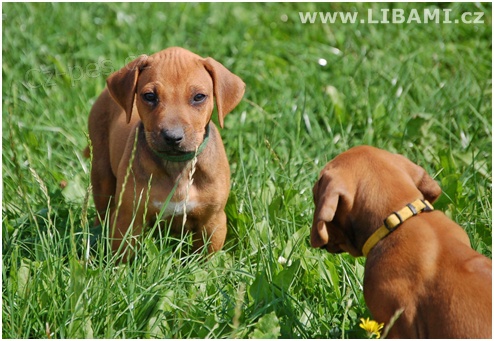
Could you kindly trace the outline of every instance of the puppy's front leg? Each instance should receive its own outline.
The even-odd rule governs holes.
[[[193,249],[195,252],[200,251],[204,246],[204,241],[208,242],[208,254],[221,250],[224,244],[226,238],[227,230],[226,221],[227,223],[226,215],[222,210],[210,217],[210,218],[199,230],[194,232]]]
[[[118,256],[119,261],[126,263],[130,260],[133,255],[137,237],[141,234],[142,230],[143,222],[142,212],[133,213],[132,207],[128,208],[123,205],[115,212],[113,212],[110,223],[111,239],[111,243],[113,254]]]

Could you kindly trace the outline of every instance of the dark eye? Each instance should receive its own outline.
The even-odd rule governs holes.
[[[198,93],[200,94],[196,94],[193,98],[193,102],[196,103],[201,103],[208,97],[204,94]]]
[[[156,94],[151,92],[150,92],[143,94],[143,96],[144,100],[153,104],[156,104],[154,103],[158,102],[158,98]]]

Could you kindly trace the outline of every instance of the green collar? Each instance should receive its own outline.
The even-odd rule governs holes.
[[[206,126],[206,130],[203,142],[200,144],[196,151],[186,153],[178,155],[170,155],[164,152],[160,152],[155,150],[151,148],[152,151],[163,160],[174,162],[184,162],[192,160],[192,159],[200,154],[205,148],[208,142],[210,129],[209,124]]]

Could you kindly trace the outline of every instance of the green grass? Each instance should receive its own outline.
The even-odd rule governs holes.
[[[358,326],[360,317],[370,317],[362,296],[363,260],[344,255],[332,255],[310,248],[309,235],[313,210],[311,189],[323,164],[345,150],[358,144],[369,144],[403,154],[424,167],[440,182],[444,192],[436,206],[465,228],[475,249],[491,258],[492,133],[491,4],[442,4],[455,19],[463,12],[484,12],[484,24],[301,24],[298,11],[357,11],[365,17],[368,9],[392,8],[423,9],[427,4],[208,4],[128,3],[92,4],[28,4],[4,3],[3,8],[2,113],[3,152],[2,261],[2,338],[142,338],[146,337],[215,338],[281,337],[286,338],[345,338],[366,337]],[[129,56],[155,52],[172,45],[182,46],[204,56],[213,56],[242,78],[248,86],[245,99],[226,119],[222,133],[232,172],[231,192],[227,208],[229,232],[225,248],[206,262],[181,252],[190,240],[145,235],[137,260],[131,264],[116,266],[113,258],[104,252],[105,237],[93,253],[84,248],[95,214],[89,188],[89,163],[80,153],[87,144],[87,115],[108,74],[124,65]],[[320,57],[328,61],[325,67],[318,63]],[[279,256],[289,261],[280,265]]]

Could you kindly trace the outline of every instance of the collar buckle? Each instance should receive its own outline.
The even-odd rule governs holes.
[[[399,213],[395,211],[383,221],[384,223],[384,225],[389,232],[391,232],[395,229],[400,225],[402,224],[404,220]],[[392,220],[396,220],[392,218],[396,217],[398,220],[398,222],[392,222]]]
[[[367,240],[364,244],[362,250],[363,255],[367,256],[368,254],[377,243],[384,238],[390,233],[397,229],[404,221],[412,217],[417,215],[422,212],[429,212],[434,209],[432,205],[426,200],[419,199],[415,201],[406,205],[405,207],[398,211],[395,211],[384,220],[384,224],[373,233]]]

